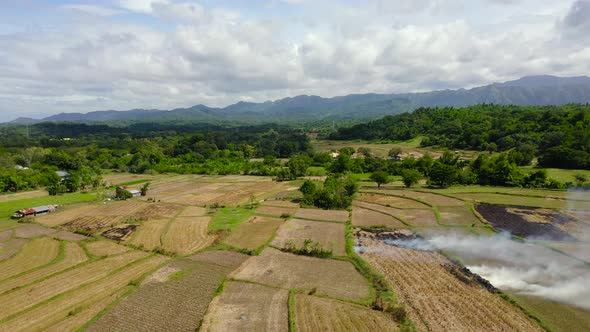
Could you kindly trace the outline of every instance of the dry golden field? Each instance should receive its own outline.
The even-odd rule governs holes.
[[[346,256],[345,245],[345,225],[340,223],[327,222],[296,219],[291,219],[283,224],[279,229],[272,243],[273,246],[283,248],[289,245],[293,245],[296,247],[302,247],[305,240],[311,240],[320,243],[323,249],[327,250],[331,250],[334,256]]]

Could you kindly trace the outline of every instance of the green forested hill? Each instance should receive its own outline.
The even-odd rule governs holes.
[[[590,169],[590,105],[570,104],[562,106],[521,106],[479,105],[462,108],[419,108],[415,112],[396,115],[338,130],[330,138],[342,140],[356,139],[375,140],[405,140],[424,135],[423,146],[438,145],[449,148],[497,151],[504,151],[512,149],[524,153],[537,155],[542,166],[550,167]]]

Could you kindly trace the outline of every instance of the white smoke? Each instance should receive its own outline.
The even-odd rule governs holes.
[[[455,234],[435,235],[427,239],[402,239],[385,241],[391,244],[421,250],[444,250],[452,253],[463,259],[469,269],[485,278],[498,288],[513,291],[517,293],[537,296],[573,305],[590,310],[590,269],[587,264],[554,251],[535,243],[514,241],[507,232],[489,237],[483,237]]]

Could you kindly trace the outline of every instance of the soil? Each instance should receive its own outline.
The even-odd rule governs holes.
[[[137,230],[138,226],[139,225],[135,225],[131,224],[133,225],[128,225],[124,226],[116,227],[109,229],[103,232],[101,235],[106,238],[117,241],[123,241],[127,239]]]
[[[332,251],[333,256],[346,256],[345,243],[345,225],[338,223],[332,223],[316,221],[312,221],[297,219],[293,219],[284,223],[279,229],[275,238],[272,243],[274,246],[284,248],[286,245],[291,244],[298,248],[302,247],[305,240],[309,239],[320,243],[323,249]]]
[[[43,235],[51,234],[57,232],[53,229],[42,226],[34,224],[22,224],[15,228],[15,237],[20,238],[31,238]]]
[[[295,217],[300,218],[314,220],[327,221],[346,222],[349,217],[349,212],[341,210],[332,210],[310,209],[299,209],[295,215]]]
[[[561,229],[558,225],[576,221],[569,216],[553,210],[539,209],[528,207],[517,207],[519,213],[509,212],[515,208],[514,206],[509,206],[490,204],[478,204],[476,209],[482,216],[496,228],[502,230],[507,231],[514,235],[522,237],[535,237],[556,240],[574,240],[574,237]],[[529,217],[525,217],[526,214],[540,214],[551,222],[531,222]]]

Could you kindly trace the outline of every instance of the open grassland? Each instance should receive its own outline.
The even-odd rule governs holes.
[[[349,212],[347,211],[332,210],[310,209],[300,209],[296,212],[295,217],[305,219],[314,220],[325,221],[346,222],[349,217]]]
[[[128,264],[115,268],[111,267],[110,273],[90,277],[86,282],[65,278],[55,277],[39,283],[33,288],[34,294],[30,294],[32,298],[37,299],[35,306],[29,306],[27,310],[0,320],[0,330],[15,331],[21,331],[42,330],[66,320],[71,320],[79,314],[89,316],[85,310],[94,306],[93,311],[101,311],[111,302],[106,299],[111,298],[120,293],[122,289],[127,288],[129,283],[136,280],[166,261],[163,257],[153,256],[144,258],[128,262]],[[13,300],[13,304],[22,309],[22,301]],[[40,290],[46,290],[52,289],[51,294],[39,294]],[[47,288],[51,282],[59,280],[59,284],[53,284],[53,288]],[[10,308],[9,314],[19,310]],[[17,295],[20,290],[6,295]],[[47,297],[56,294],[61,294],[61,296]],[[22,290],[32,291],[28,287]],[[98,308],[94,307],[98,304],[102,304]],[[73,270],[74,271],[80,270],[84,267]],[[82,326],[75,326],[75,330]],[[65,284],[69,285],[67,287],[61,286]],[[66,276],[67,272],[60,276]],[[50,298],[50,301],[43,301]]]
[[[21,209],[50,204],[62,205],[97,200],[97,193],[68,193],[63,195],[53,196],[45,196],[21,199],[11,200],[3,202],[0,202],[0,218],[5,218],[11,216],[16,211]]]
[[[355,204],[352,211],[352,225],[362,227],[374,227],[397,228],[406,228],[407,226],[400,221],[389,214],[384,213],[360,207],[360,205]],[[384,209],[392,209],[386,207]]]
[[[366,307],[340,301],[301,294],[296,294],[294,299],[295,307],[294,313],[296,330],[303,332],[328,331],[354,331],[375,332],[398,331],[399,329],[393,319],[382,312],[372,310]]]
[[[21,275],[16,275],[10,278],[0,281],[0,294],[1,294],[19,287],[29,284],[65,270],[84,262],[88,259],[83,249],[77,243],[66,243],[64,251],[63,258],[52,264],[42,267]],[[47,253],[49,259],[51,257],[51,253]]]
[[[227,244],[237,248],[241,248],[253,251],[265,245],[273,236],[278,228],[284,222],[282,219],[276,218],[257,216],[252,216],[248,221],[238,226],[224,242]]]
[[[358,200],[373,203],[405,209],[426,209],[430,207],[425,204],[418,201],[397,196],[390,194],[385,193],[385,190],[376,190],[369,192],[363,192],[358,195]]]
[[[534,172],[542,169],[546,171],[548,177],[559,181],[563,183],[569,182],[574,183],[576,182],[575,176],[579,174],[587,177],[585,178],[590,178],[590,170],[578,170],[568,169],[546,168],[538,168],[530,166],[523,166],[525,167],[520,167],[523,171],[528,172]]]
[[[249,258],[245,263],[232,274],[235,279],[244,280],[270,285],[287,289],[293,288],[308,291],[315,289],[318,293],[338,298],[359,301],[367,300],[371,295],[371,290],[367,282],[355,269],[349,262],[329,259],[324,259],[288,254],[272,248],[266,248],[261,255]]]
[[[529,318],[518,308],[509,303],[496,294],[491,293],[475,281],[463,274],[460,279],[456,276],[462,273],[453,263],[438,253],[408,249],[387,245],[379,241],[371,240],[364,240],[363,244],[365,250],[362,256],[367,261],[388,280],[399,300],[405,307],[411,320],[419,331],[542,331],[541,327]]]
[[[210,217],[177,217],[170,225],[167,232],[162,238],[162,245],[164,250],[182,255],[186,255],[195,252],[212,244],[216,237],[208,234],[208,226],[211,219]]]
[[[0,262],[0,281],[20,274],[32,269],[44,266],[54,260],[58,255],[60,251],[60,245],[59,241],[49,238],[45,237],[34,239],[24,245],[21,251],[12,257]]]
[[[242,223],[246,221],[254,214],[254,210],[249,208],[237,207],[228,207],[224,208],[218,208],[213,210],[212,220],[209,226],[209,231],[214,232],[231,232]]]
[[[435,159],[443,154],[441,151],[433,148],[423,148],[419,146],[423,138],[418,137],[407,141],[382,143],[376,142],[370,142],[357,140],[351,141],[314,140],[311,141],[314,150],[327,152],[332,151],[337,151],[342,148],[347,147],[351,147],[357,150],[362,147],[365,148],[369,148],[376,156],[383,157],[387,157],[390,150],[397,147],[401,148],[404,156],[412,156],[415,158],[419,158],[428,153]],[[467,156],[471,156],[475,153],[466,151],[462,153]]]
[[[318,221],[313,221],[297,219],[291,219],[284,223],[279,229],[275,238],[271,244],[276,247],[283,248],[289,245],[293,245],[297,248],[301,248],[305,240],[311,240],[319,243],[324,250],[330,250],[334,256],[346,256],[345,245],[345,225],[340,223],[334,223]]]
[[[520,196],[509,194],[485,193],[458,193],[452,195],[468,201],[507,205],[524,206],[537,207],[566,210],[570,209],[577,210],[590,210],[590,201],[582,200],[569,200],[550,197],[538,197]]]
[[[138,290],[122,301],[88,328],[89,331],[195,331],[199,326],[211,299],[227,273],[231,271],[231,268],[214,264],[201,263],[186,259],[180,259],[172,262],[154,273],[159,277],[152,278],[148,277]]]
[[[544,322],[555,331],[563,332],[576,331],[587,331],[590,324],[590,312],[576,307],[538,297],[511,293],[511,297],[515,299],[519,303],[537,315],[543,318]]]
[[[230,281],[226,284],[222,293],[211,302],[208,312],[201,327],[201,331],[207,332],[242,331],[270,331],[285,332],[289,331],[288,314],[288,308],[287,304],[289,294],[287,290],[269,287],[250,283]]]

